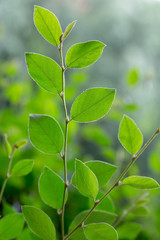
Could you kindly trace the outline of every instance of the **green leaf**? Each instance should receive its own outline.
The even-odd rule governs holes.
[[[9,204],[5,201],[3,201],[2,215],[4,216],[7,215],[14,213],[16,213],[15,209]]]
[[[91,223],[93,224],[85,225],[84,228],[84,232],[88,240],[118,240],[118,235],[115,229],[110,225],[106,223]]]
[[[141,230],[141,226],[139,224],[133,223],[124,223],[126,224],[121,225],[117,228],[117,232],[118,232],[119,239],[124,239],[122,240],[127,239],[132,240],[136,239],[136,238],[140,232]]]
[[[98,180],[99,184],[99,187],[103,187],[110,179],[113,175],[117,169],[117,167],[111,164],[105,162],[99,161],[89,161],[85,163],[93,172],[96,176]]]
[[[60,153],[62,149],[63,145],[63,133],[61,128],[59,124],[55,119],[51,117],[46,115],[32,114],[30,115],[29,126],[29,131],[30,139],[32,143],[36,148],[45,153],[50,154]]]
[[[139,216],[144,216],[148,215],[149,211],[147,210],[149,209],[143,206],[139,206],[139,207],[134,208],[132,212],[134,215]]]
[[[18,238],[17,240],[40,240],[42,239],[32,233],[27,227],[21,234]]]
[[[133,155],[137,153],[140,149],[143,143],[143,137],[141,132],[135,123],[132,119],[125,115],[124,115],[120,124],[119,131],[119,136],[118,134],[119,140],[123,146],[127,151]]]
[[[5,150],[8,156],[10,156],[11,152],[12,152],[12,148],[10,142],[9,143],[7,134],[4,134],[4,136],[3,141]]]
[[[114,212],[115,208],[112,200],[109,196],[105,198],[102,202],[97,205],[95,209],[98,210],[100,210],[110,212]],[[89,206],[91,209],[94,205],[94,201],[91,199],[89,199]],[[98,199],[102,198],[104,194],[100,192],[99,192],[96,198],[97,199]]]
[[[106,211],[94,210],[91,214],[87,219],[85,222],[85,224],[95,223],[104,222],[111,224],[113,224],[113,223],[117,217],[117,215],[113,213],[111,213]],[[77,215],[72,222],[69,228],[69,231],[72,231],[83,219],[88,213],[91,210],[86,210],[82,212]]]
[[[62,208],[63,201],[64,189],[65,185],[63,180],[57,174],[47,167],[44,167],[44,170],[40,177],[39,182],[39,190],[41,198],[46,204],[56,209],[58,209]]]
[[[140,76],[139,69],[135,68],[133,69],[128,73],[127,78],[127,83],[131,86],[135,86],[138,82],[140,79],[140,78],[139,74]]]
[[[95,199],[97,195],[98,191],[98,181],[94,173],[81,161],[76,159],[75,166],[75,174],[76,186],[81,194],[87,197]]]
[[[85,222],[85,224],[95,223],[104,222],[111,224],[113,224],[113,223],[117,217],[117,215],[115,214],[104,211],[100,211],[94,210]],[[72,222],[69,228],[69,232],[71,232],[82,220],[87,215],[90,210],[85,210],[76,216]],[[73,240],[83,240],[88,239],[85,236],[82,228],[80,228],[74,233],[70,239]]]
[[[31,231],[39,237],[43,239],[44,240],[54,240],[56,239],[55,228],[50,218],[41,210],[35,207],[31,206],[23,206],[22,208],[24,216],[29,227]]]
[[[20,140],[15,143],[15,147],[18,149],[23,147],[26,146],[27,142],[27,140],[25,139],[21,139],[23,140]]]
[[[63,40],[70,34],[75,25],[77,21],[76,20],[74,21],[67,26],[63,35]]]
[[[134,204],[137,206],[141,206],[146,205],[149,201],[149,199],[141,199],[143,200],[139,200]]]
[[[60,38],[62,34],[62,32],[60,24],[57,18],[53,13],[48,10],[44,8],[39,6],[35,6],[34,15],[34,21],[35,25],[42,36],[52,44],[58,46],[60,43]]]
[[[28,174],[32,171],[34,163],[34,161],[32,160],[22,160],[16,163],[11,171],[11,174],[9,175],[14,176],[23,176]]]
[[[26,61],[28,69],[28,72],[32,79],[40,86],[46,90],[52,93],[59,94],[62,92],[62,71],[60,67],[55,61],[50,58],[39,54],[33,53],[26,53]]]
[[[97,61],[100,56],[101,56],[103,49],[106,45],[104,43],[97,41],[87,41],[89,42],[80,43],[73,45],[68,51],[66,55],[66,67],[73,68],[83,68],[88,66],[92,64],[96,61]]]
[[[74,121],[83,122],[91,122],[99,119],[106,115],[110,109],[112,105],[115,95],[115,89],[99,88],[92,88],[85,90],[82,94],[77,97],[77,98],[74,102],[71,109],[71,117]]]
[[[17,214],[12,213],[14,214],[10,214],[4,217],[0,220],[0,239],[3,240],[7,240],[15,238],[20,234],[23,228],[24,224],[24,218],[22,214]]]
[[[69,239],[70,240],[78,240],[76,239],[81,240],[88,240],[85,236],[83,228],[80,228],[78,229],[73,233]]]
[[[128,185],[135,188],[140,189],[155,189],[160,187],[158,183],[153,179],[149,177],[135,176],[131,176],[126,178],[125,178],[122,183],[124,185]]]

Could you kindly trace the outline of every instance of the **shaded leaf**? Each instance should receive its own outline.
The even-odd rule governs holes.
[[[137,153],[140,149],[143,143],[143,137],[141,132],[135,123],[132,119],[125,115],[124,115],[120,124],[119,131],[119,136],[118,134],[119,140],[123,146],[127,151],[133,155]]]
[[[11,171],[11,174],[9,175],[14,176],[23,176],[28,174],[32,171],[34,163],[34,162],[35,161],[31,160],[27,159],[29,160],[22,160],[16,163]]]
[[[106,45],[104,43],[97,41],[87,41],[89,42],[80,43],[73,45],[68,51],[66,55],[66,67],[73,68],[83,68],[88,66],[92,64],[96,61],[97,61],[100,56],[101,56],[103,49]]]
[[[43,239],[44,240],[54,240],[56,239],[55,234],[55,228],[50,218],[41,210],[35,207],[31,206],[23,206],[22,208],[24,216],[28,225],[29,229],[35,234],[39,237]]]
[[[82,195],[86,196],[87,197],[95,199],[98,192],[98,181],[94,173],[81,161],[76,159],[75,166],[75,176],[76,186]]]
[[[111,107],[115,96],[115,89],[99,88],[91,88],[86,90],[83,93],[77,97],[72,106],[71,111],[71,117],[74,121],[83,122],[91,122],[99,119],[103,117],[107,114]]]
[[[115,229],[110,225],[106,223],[91,223],[93,224],[85,225],[84,228],[84,233],[86,236],[88,240],[116,240],[118,239],[118,235]]]
[[[80,228],[78,229],[73,233],[69,239],[72,240],[78,240],[76,239],[81,240],[88,240],[85,235],[83,229],[84,228]]]
[[[133,240],[137,237],[141,230],[141,226],[139,224],[135,223],[126,223],[122,225],[121,225],[117,228],[117,232],[118,232],[119,239],[126,239]]]
[[[41,198],[46,204],[56,209],[58,209],[62,208],[63,198],[64,193],[64,189],[65,185],[63,180],[57,174],[47,167],[44,167],[44,170],[39,179],[39,190]]]
[[[153,189],[158,188],[160,187],[158,183],[153,179],[148,177],[136,176],[131,176],[126,178],[125,178],[122,183],[124,185],[128,185],[138,189]]]
[[[24,219],[23,214],[19,214],[13,213],[14,214],[10,214],[4,217],[0,220],[0,239],[3,240],[7,240],[15,238],[20,234],[23,228],[24,224]]]
[[[131,212],[135,215],[138,216],[144,216],[148,215],[149,212],[147,208],[143,206],[141,206],[134,208],[135,209]]]
[[[45,115],[34,114],[30,114],[29,125],[29,131],[30,139],[32,143],[36,148],[45,153],[51,154],[60,153],[62,149],[63,145],[63,133],[61,128],[58,122],[53,118],[49,116]]]
[[[146,205],[149,201],[149,199],[142,199],[144,200],[139,200],[134,204],[137,206],[141,206]]]
[[[27,227],[21,234],[18,238],[17,240],[40,240],[42,239],[32,233]]]
[[[55,61],[50,58],[39,54],[33,53],[26,53],[26,61],[28,69],[28,72],[31,77],[39,86],[52,93],[59,94],[62,92],[62,71],[60,67]]]
[[[58,46],[60,43],[60,38],[62,34],[62,32],[60,24],[56,16],[51,12],[45,8],[39,6],[35,6],[34,13],[34,22],[36,27],[42,36],[48,41],[52,44]]]
[[[63,35],[63,39],[65,39],[71,32],[75,25],[77,21],[76,20],[74,21],[67,26]]]

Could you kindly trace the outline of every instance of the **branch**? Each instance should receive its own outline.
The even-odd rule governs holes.
[[[63,60],[63,55],[62,51],[63,43],[63,34],[60,39],[60,45],[59,49],[61,62],[62,74],[62,91],[60,95],[62,100],[64,109],[65,117],[65,131],[64,148],[64,152],[62,157],[64,162],[64,179],[65,185],[64,190],[63,201],[61,215],[61,220],[62,240],[64,239],[64,221],[65,203],[66,195],[68,186],[67,171],[67,148],[68,130],[69,118],[68,116],[66,103],[65,96],[65,70]]]

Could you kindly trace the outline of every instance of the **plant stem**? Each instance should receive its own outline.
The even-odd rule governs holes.
[[[68,116],[67,109],[65,97],[65,71],[63,59],[62,47],[63,45],[63,36],[62,34],[60,41],[60,45],[59,49],[61,62],[62,74],[62,91],[61,96],[63,103],[64,110],[65,116],[65,131],[64,148],[64,152],[62,157],[64,162],[64,183],[65,183],[63,199],[62,209],[61,216],[61,226],[62,236],[62,240],[64,239],[64,233],[65,235],[64,228],[64,221],[65,203],[66,195],[68,186],[67,171],[67,148],[68,130],[69,119]]]
[[[102,198],[96,201],[94,206],[92,207],[88,213],[78,225],[64,238],[64,240],[68,239],[76,230],[83,226],[84,223],[87,219],[92,213],[98,204],[99,205],[112,191],[112,190],[119,186],[122,179],[126,174],[131,167],[139,157],[149,145],[153,140],[160,132],[160,127],[152,136],[142,148],[138,153],[137,155],[132,156],[132,160],[131,161],[114,184],[106,193]]]
[[[8,180],[10,176],[10,171],[12,163],[13,156],[16,149],[16,148],[15,144],[12,149],[12,152],[10,156],[9,157],[9,162],[6,176],[3,183],[0,193],[0,204],[1,204],[5,188]]]

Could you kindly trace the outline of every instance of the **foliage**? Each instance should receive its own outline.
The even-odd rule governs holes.
[[[27,199],[27,205],[22,207],[23,214],[14,214],[24,217],[29,228],[24,229],[18,239],[38,239],[89,239],[119,239],[135,239],[141,231],[141,226],[133,222],[135,217],[144,215],[148,212],[144,206],[147,202],[146,196],[135,201],[127,213],[117,216],[112,199],[108,195],[115,189],[120,191],[127,185],[141,189],[152,189],[159,188],[159,184],[151,178],[147,177],[133,176],[123,179],[138,158],[160,131],[160,128],[156,131],[146,144],[142,148],[143,137],[138,127],[132,119],[124,115],[121,121],[118,134],[120,142],[131,155],[131,160],[122,173],[114,179],[114,175],[117,169],[117,166],[101,161],[93,160],[83,162],[79,159],[67,161],[67,156],[70,148],[74,151],[74,145],[72,141],[73,134],[76,134],[76,122],[83,123],[87,123],[95,121],[105,116],[111,108],[115,97],[115,89],[105,88],[90,88],[86,90],[76,98],[72,105],[69,117],[66,101],[66,97],[65,74],[68,68],[84,68],[96,62],[101,55],[105,44],[98,41],[90,41],[73,45],[67,52],[65,64],[63,58],[63,42],[70,33],[75,25],[76,21],[68,25],[64,33],[63,33],[59,22],[55,15],[47,9],[35,5],[34,18],[35,25],[43,37],[58,49],[61,61],[61,66],[51,59],[42,55],[34,53],[26,53],[26,61],[29,73],[33,80],[40,86],[49,92],[56,94],[55,100],[55,108],[61,110],[56,101],[57,98],[61,99],[64,110],[65,120],[63,124],[60,115],[55,114],[54,118],[44,114],[31,114],[29,120],[29,135],[32,145],[44,154],[57,154],[56,157],[52,155],[57,166],[59,161],[60,168],[52,166],[54,171],[47,166],[44,167],[39,179],[39,192],[42,202],[50,207],[56,209],[61,221],[61,232],[58,231],[57,223],[59,219],[54,211],[53,223],[49,215],[51,210],[41,203]],[[33,164],[33,160],[24,159],[15,164],[11,170],[11,165],[14,152],[25,144],[25,141],[16,142],[12,148],[5,134],[4,142],[5,148],[8,155],[9,161],[8,171],[1,190],[1,201],[8,179],[12,176],[23,176],[27,174],[32,170]],[[76,216],[68,228],[65,219],[69,206],[74,208],[74,204],[75,199],[79,208]],[[8,239],[17,237],[22,230],[24,224],[18,224],[19,227],[10,232],[11,235],[6,235],[2,230],[1,239]],[[95,132],[95,138],[97,143],[103,146],[105,140],[109,146],[110,142],[102,130]],[[7,215],[0,220],[0,225],[3,231],[3,223],[7,217],[10,221],[11,215]],[[64,179],[60,177],[62,166],[63,162]],[[109,151],[104,153],[113,156],[111,147]],[[128,216],[130,220],[128,224],[124,221]],[[71,183],[69,180],[69,175],[73,175]],[[6,208],[6,212],[12,211],[10,207]],[[48,215],[39,208],[45,208]],[[42,106],[42,100],[39,107],[39,112]],[[88,207],[84,207],[87,201]],[[77,196],[74,200],[74,194]],[[59,122],[55,119],[59,118]]]

